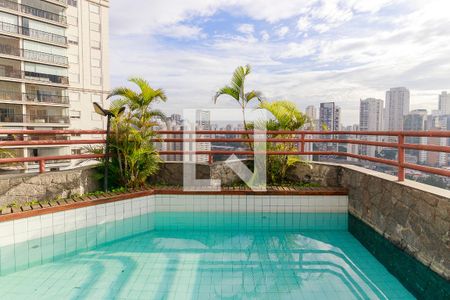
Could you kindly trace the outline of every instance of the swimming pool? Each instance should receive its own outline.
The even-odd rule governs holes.
[[[347,223],[346,200],[341,197],[226,197],[185,197],[151,197],[126,202],[107,204],[74,212],[73,226],[71,213],[65,215],[62,233],[56,230],[58,216],[52,215],[52,235],[43,234],[43,216],[40,216],[40,237],[0,248],[2,274],[0,284],[4,287],[1,299],[234,299],[413,299],[412,295],[346,230]],[[96,225],[89,224],[89,214],[95,214]],[[26,256],[27,264],[19,262]],[[126,213],[128,204],[131,212]],[[6,260],[9,254],[9,266]],[[11,250],[14,256],[11,261]]]

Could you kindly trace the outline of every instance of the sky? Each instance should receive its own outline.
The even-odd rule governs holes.
[[[437,109],[439,92],[450,89],[450,0],[276,0],[112,0],[110,6],[110,58],[112,87],[127,86],[127,77],[138,76],[145,78],[153,88],[163,88],[169,100],[157,106],[168,113],[181,113],[183,108],[236,108],[237,104],[232,99],[225,97],[214,104],[212,98],[216,91],[229,82],[234,69],[240,65],[250,64],[253,70],[246,83],[246,88],[261,91],[265,100],[293,100],[302,111],[309,105],[319,106],[320,102],[335,101],[342,109],[342,121],[344,125],[358,124],[359,120],[359,100],[367,98],[385,99],[385,91],[392,87],[405,86],[411,90],[411,109],[424,108],[430,110]]]

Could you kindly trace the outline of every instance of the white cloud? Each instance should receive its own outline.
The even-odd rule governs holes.
[[[240,32],[244,34],[252,34],[254,31],[254,25],[250,24],[240,24],[237,29]]]
[[[144,76],[153,86],[165,88],[170,100],[162,108],[171,112],[178,111],[182,107],[213,107],[211,98],[217,88],[228,82],[235,66],[251,63],[255,71],[249,78],[248,87],[261,90],[270,99],[284,98],[294,100],[301,107],[327,100],[337,101],[342,107],[347,124],[358,122],[357,105],[360,98],[375,97],[383,99],[385,90],[393,86],[408,86],[411,90],[412,100],[411,107],[433,109],[437,104],[437,95],[442,90],[450,89],[448,78],[450,47],[447,39],[450,35],[449,2],[437,0],[386,1],[344,0],[310,1],[280,0],[275,3],[263,0],[202,0],[142,1],[142,5],[131,6],[127,0],[116,0],[111,3],[111,57],[113,85],[123,84],[126,78],[131,75]],[[232,30],[237,29],[242,34],[237,36],[232,33],[210,34],[202,20],[213,19],[218,10],[224,13],[246,18],[245,24],[228,24]],[[156,33],[182,39],[197,38],[193,46],[168,47],[152,38]],[[266,30],[260,30],[260,22],[262,28],[289,28],[300,31],[296,38],[286,32],[283,41],[272,39]],[[386,12],[382,8],[391,3],[396,4]],[[254,26],[255,20],[259,20],[257,32]],[[225,100],[222,105],[234,105]]]
[[[285,26],[282,26],[282,27],[276,30],[276,35],[281,38],[285,37],[286,35],[289,31],[289,27]]]
[[[281,53],[280,53],[279,57],[282,58],[300,58],[314,54],[316,52],[319,45],[319,42],[311,40],[307,40],[301,43],[290,43],[287,45],[287,49]]]
[[[300,18],[299,19],[297,23],[297,29],[301,32],[305,32],[307,31],[311,28],[311,24],[308,18],[304,16]]]
[[[201,28],[196,26],[181,25],[175,24],[177,25],[173,25],[167,26],[158,31],[159,34],[163,34],[163,35],[175,38],[194,39],[200,38],[204,38],[207,36],[203,33]]]
[[[264,30],[265,31],[261,31],[260,34],[262,41],[265,42],[269,41],[270,37],[269,33],[268,32]]]

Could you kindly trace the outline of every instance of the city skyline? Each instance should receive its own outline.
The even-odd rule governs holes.
[[[450,4],[443,1],[321,1],[280,0],[275,7],[264,1],[180,1],[175,4],[156,0],[131,7],[127,1],[118,0],[111,3],[111,62],[112,86],[121,86],[130,75],[145,77],[155,88],[164,88],[170,100],[162,106],[169,112],[177,112],[178,107],[187,106],[191,108],[232,107],[233,101],[223,101],[215,107],[212,98],[216,90],[229,80],[229,76],[237,65],[252,64],[253,72],[248,79],[248,88],[262,91],[267,100],[287,99],[294,102],[303,110],[309,105],[332,101],[341,105],[345,125],[357,124],[359,112],[358,103],[360,99],[371,98],[384,99],[384,92],[391,87],[400,86],[408,87],[411,92],[411,109],[427,108],[429,112],[437,106],[437,94],[450,89],[448,78],[448,58],[450,54],[450,46],[448,42],[450,23],[447,12]]]
[[[339,102],[333,101],[325,101],[305,107],[302,111],[311,121],[318,121],[315,125],[317,131],[322,129],[318,128],[320,121],[320,108],[322,104],[333,103],[339,114],[337,121],[343,128],[358,125],[359,130],[373,131],[394,130],[403,130],[400,128],[389,128],[386,122],[386,113],[389,109],[386,105],[386,96],[381,99],[370,97],[359,99],[358,106],[358,115],[355,123],[346,123],[342,122],[348,117],[342,114],[342,110]],[[450,115],[447,111],[450,106],[450,94],[443,90],[440,94],[436,95],[436,106],[431,108],[430,110],[425,108],[406,109],[403,115],[398,117],[399,121],[402,125],[406,116],[410,114],[416,114],[419,110],[422,114],[425,110],[425,115]],[[368,117],[367,110],[372,110],[376,108],[377,109],[381,108],[382,112],[371,112],[370,115],[377,114],[381,115]],[[178,111],[167,111],[167,116],[174,115],[178,115],[182,118],[182,112]],[[391,88],[385,92],[385,96],[390,91],[397,89],[406,89],[406,91],[410,92],[408,88],[402,87],[398,87],[396,88]],[[226,117],[222,117],[221,121],[215,124],[227,124]],[[366,111],[364,115],[360,112],[363,105],[367,105]],[[365,120],[366,124],[362,126],[363,118],[370,118],[370,121]],[[336,125],[333,125],[333,130],[338,130]],[[219,109],[216,107],[211,107],[212,110]],[[367,122],[374,123],[376,124],[367,124]],[[412,107],[409,103],[407,107]],[[334,118],[334,116],[330,116],[330,118]],[[215,116],[218,116],[216,112]]]

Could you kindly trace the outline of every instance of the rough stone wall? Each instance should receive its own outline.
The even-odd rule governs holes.
[[[85,167],[66,171],[50,172],[39,174],[26,174],[4,175],[0,175],[0,207],[13,203],[22,204],[29,201],[40,200],[52,200],[59,197],[64,198],[76,194],[82,194],[98,190],[99,184],[94,175],[95,171],[92,167]]]
[[[293,168],[288,171],[288,179],[293,182],[306,183],[315,183],[319,184],[324,187],[337,187],[340,185],[339,182],[340,166],[336,165],[317,163],[301,163],[303,164],[298,164]]]
[[[300,164],[288,171],[288,179],[295,182],[304,183],[316,183],[326,187],[336,187],[340,185],[338,179],[340,168],[338,165],[330,165],[315,163],[309,164]],[[231,185],[242,182],[242,181],[229,166],[220,161],[211,165],[201,164],[197,164],[196,169],[197,175],[197,179],[220,179],[223,185]],[[179,162],[170,162],[162,164],[158,173],[151,178],[150,182],[156,184],[183,185],[183,163]],[[243,163],[248,166],[253,162],[248,161]]]
[[[340,172],[339,180],[341,185],[349,189],[349,212],[367,224],[390,241],[448,280],[450,276],[450,192],[411,181],[398,182],[396,177],[391,176],[357,167],[349,166],[342,166]]]
[[[162,184],[178,186],[183,186],[183,162],[168,162],[166,163],[162,163],[158,172],[148,180],[150,184]],[[206,164],[196,164],[196,179],[210,179],[210,166]]]

